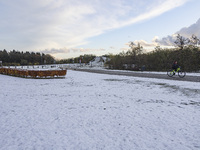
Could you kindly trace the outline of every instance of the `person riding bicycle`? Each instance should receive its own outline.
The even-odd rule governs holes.
[[[167,75],[170,77],[172,77],[177,73],[179,74],[177,75],[181,78],[185,77],[186,73],[181,67],[181,66],[178,65],[177,61],[174,61],[173,66],[172,64],[172,69],[170,69],[167,71]]]
[[[180,67],[177,62],[178,61],[174,61],[173,65],[172,66],[172,70],[173,68],[176,72],[179,67]]]

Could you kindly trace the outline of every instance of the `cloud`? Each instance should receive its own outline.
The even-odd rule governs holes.
[[[124,26],[135,23],[149,19],[150,19],[154,17],[158,16],[170,10],[180,6],[184,4],[189,1],[191,0],[175,0],[177,1],[171,0],[162,0],[158,1],[160,0],[154,0],[156,1],[145,2],[149,4],[147,5],[146,9],[143,9],[143,13],[138,14],[138,16],[133,17],[122,23],[121,26]]]
[[[46,49],[41,51],[41,53],[53,54],[62,53],[70,53],[70,49],[63,48],[61,49],[51,48],[53,49]]]
[[[176,32],[176,33],[188,38],[192,36],[193,34],[197,36],[198,37],[200,37],[200,17],[199,20],[195,23],[188,27],[182,28],[180,31]]]
[[[20,0],[8,0],[0,2],[0,7],[1,11],[0,16],[1,23],[0,24],[0,45],[4,48],[10,49],[17,48],[21,50],[37,50],[55,53],[62,53],[68,52],[74,51],[73,48],[89,43],[89,38],[99,35],[111,30],[119,28],[155,17],[174,8],[182,5],[190,0],[154,0],[150,1],[140,0],[142,1],[134,0],[129,0],[125,1],[119,0],[112,1],[102,0],[51,0],[36,0],[32,1]]]
[[[185,27],[178,31],[172,35],[169,35],[160,39],[156,36],[153,38],[151,43],[149,43],[143,40],[135,40],[134,43],[136,44],[140,43],[143,47],[147,47],[164,46],[175,46],[175,43],[174,43],[176,40],[177,35],[179,34],[184,37],[187,38],[191,38],[192,35],[196,35],[199,39],[200,37],[200,19],[195,23],[193,24],[188,27]]]
[[[136,40],[134,41],[135,45],[136,45],[140,44],[141,46],[146,47],[150,47],[157,46],[156,42],[153,40],[152,43],[149,43],[144,40]]]
[[[154,37],[154,39],[152,40],[152,44],[153,42],[155,46],[174,46],[175,45],[174,42],[176,39],[177,34],[173,34],[173,35],[165,37],[164,37],[161,39],[157,38],[159,37]]]
[[[87,48],[61,48],[59,49],[53,48],[51,49],[46,49],[41,51],[42,53],[46,53],[54,55],[54,54],[63,53],[67,54],[72,53],[79,53],[77,52],[83,53],[92,52],[105,51],[105,49],[101,48],[97,49]]]

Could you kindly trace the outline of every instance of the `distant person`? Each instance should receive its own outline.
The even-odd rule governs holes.
[[[178,63],[176,62],[178,61],[174,61],[173,65],[172,66],[172,70],[173,68],[176,72],[179,67]]]
[[[144,64],[141,68],[141,71],[145,71],[145,67],[146,68]]]

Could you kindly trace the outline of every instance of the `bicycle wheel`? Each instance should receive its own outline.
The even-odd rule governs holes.
[[[178,71],[178,76],[181,78],[185,77],[186,73],[185,71],[181,70]]]
[[[170,68],[167,72],[167,75],[170,77],[172,77],[174,74],[173,70],[171,69]]]

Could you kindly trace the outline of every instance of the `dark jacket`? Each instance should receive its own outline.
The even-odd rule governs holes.
[[[177,70],[178,67],[179,69],[179,65],[175,63],[173,63],[172,68],[173,69]]]

